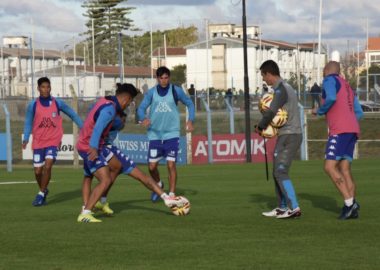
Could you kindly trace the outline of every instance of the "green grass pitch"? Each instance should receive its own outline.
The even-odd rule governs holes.
[[[47,206],[36,208],[31,203],[37,191],[36,184],[1,184],[13,181],[30,181],[34,179],[32,169],[15,168],[14,172],[8,175],[3,167],[0,176],[0,204],[3,210],[0,219],[0,269],[182,269],[363,269],[380,269],[380,220],[379,209],[380,201],[379,160],[359,160],[353,162],[353,174],[357,183],[357,198],[361,205],[360,218],[356,220],[338,221],[337,217],[343,201],[322,169],[322,161],[294,162],[291,172],[303,215],[300,219],[280,220],[262,217],[261,212],[275,207],[273,179],[267,182],[265,178],[264,164],[184,166],[178,168],[179,174],[178,193],[187,197],[192,206],[190,215],[183,217],[173,216],[162,202],[154,204],[149,201],[150,193],[139,183],[126,176],[119,177],[110,194],[109,201],[116,214],[112,217],[99,216],[104,222],[97,224],[80,224],[76,222],[81,206],[81,190],[82,170],[54,167]],[[166,176],[166,169],[161,167],[162,176]]]

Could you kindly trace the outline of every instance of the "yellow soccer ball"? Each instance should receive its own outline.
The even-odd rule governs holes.
[[[189,214],[191,206],[189,200],[183,196],[177,196],[178,200],[182,202],[183,203],[179,206],[173,206],[171,209],[172,213],[177,216],[184,216]]]
[[[263,95],[258,104],[259,111],[262,113],[270,108],[270,105],[273,99],[273,94],[270,94],[268,93]]]
[[[277,113],[273,119],[272,118],[271,124],[273,127],[278,128],[279,128],[285,125],[287,121],[288,117],[287,111],[285,109],[281,108],[277,111]]]
[[[271,138],[275,137],[278,133],[278,129],[273,127],[274,126],[268,125],[267,128],[262,131],[260,135],[263,137],[267,138]]]

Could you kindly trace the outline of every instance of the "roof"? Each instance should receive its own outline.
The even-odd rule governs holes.
[[[124,68],[124,77],[141,78],[151,78],[151,67],[133,67],[129,66]],[[119,66],[95,66],[95,74],[104,74],[105,77],[119,77]],[[36,72],[34,76],[41,76],[44,74],[49,77],[50,76],[62,76],[62,68],[60,65],[59,67],[55,67],[41,71]],[[81,76],[85,75],[92,76],[93,67],[89,66],[77,65],[77,76]],[[65,65],[65,72],[66,76],[74,76],[74,65]],[[153,70],[153,74],[155,74],[155,70]]]
[[[380,51],[380,37],[370,37],[368,40],[368,50],[376,51]]]
[[[248,47],[259,47],[260,45],[264,48],[269,49],[267,48],[272,48],[285,49],[290,50],[297,49],[297,44],[283,41],[261,39],[261,41],[258,39],[248,39],[247,42]],[[239,38],[227,37],[215,37],[217,38],[210,39],[209,42],[210,45],[214,44],[227,43],[234,44],[240,46],[243,44],[243,39]],[[299,50],[303,50],[312,51],[313,49],[313,43],[298,43]],[[188,49],[199,47],[204,47],[207,41],[202,41],[197,43],[191,44],[184,48]]]
[[[61,51],[53,50],[45,49],[47,50],[38,49],[34,49],[34,57],[38,59],[61,59],[62,57],[62,53]],[[11,57],[30,58],[30,49],[20,48],[11,48],[3,47],[3,52],[5,57]],[[65,58],[68,59],[72,60],[74,57],[72,53],[65,52]],[[77,60],[83,60],[83,57],[79,56],[75,56]]]
[[[166,49],[166,55],[169,56],[186,56],[186,49],[182,47],[169,47],[167,48]],[[158,55],[163,56],[165,55],[165,48],[161,47],[156,49],[155,49],[152,54],[157,57]]]

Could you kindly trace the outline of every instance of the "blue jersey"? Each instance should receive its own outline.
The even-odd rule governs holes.
[[[137,111],[138,117],[140,121],[144,120],[146,118],[150,119],[151,123],[147,133],[149,140],[166,140],[180,136],[180,115],[177,106],[177,100],[180,101],[187,106],[189,113],[189,121],[194,121],[195,117],[195,112],[194,105],[190,98],[185,93],[181,87],[170,85],[163,89],[158,85],[150,89],[144,96],[144,98]],[[146,116],[146,111],[150,106],[148,118]]]

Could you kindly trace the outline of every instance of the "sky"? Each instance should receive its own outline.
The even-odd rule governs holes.
[[[8,35],[17,35],[34,36],[35,46],[47,48],[61,49],[67,44],[72,44],[74,36],[78,40],[84,38],[79,34],[85,31],[85,18],[82,14],[86,11],[81,7],[82,0],[0,0],[0,37]],[[200,34],[200,38],[204,37],[205,23],[206,19],[211,23],[234,23],[241,26],[242,18],[242,5],[241,0],[127,0],[123,5],[135,8],[129,16],[134,22],[134,26],[144,31],[149,31],[152,24],[153,30],[162,30],[175,28],[179,26],[187,26],[194,25],[198,27]],[[318,34],[319,0],[246,0],[247,20],[247,25],[260,25],[263,39],[282,40],[295,43],[318,41]],[[322,42],[327,45],[330,51],[337,50],[341,52],[357,50],[357,42],[362,51],[366,44],[367,18],[369,36],[380,36],[380,6],[377,1],[369,0],[323,0]]]

